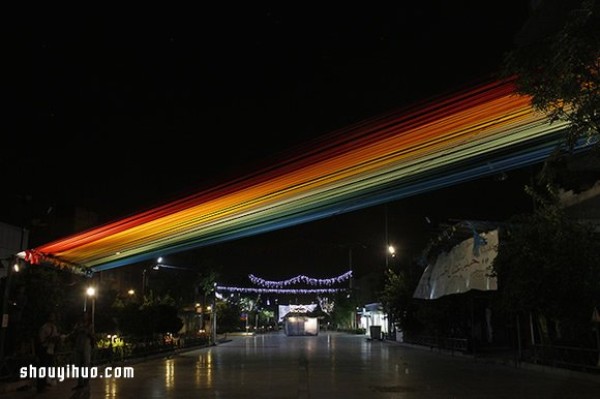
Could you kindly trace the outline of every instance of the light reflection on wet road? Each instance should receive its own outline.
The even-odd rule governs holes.
[[[135,379],[92,380],[89,398],[222,398],[226,399],[255,398],[490,398],[598,398],[600,386],[598,382],[483,362],[468,358],[439,353],[389,342],[369,341],[363,336],[334,333],[323,333],[315,337],[288,337],[282,334],[233,337],[232,341],[211,347],[185,352],[168,359],[157,359],[135,364]],[[6,398],[45,397],[70,397],[72,381],[68,381],[38,396],[32,392],[16,392]]]

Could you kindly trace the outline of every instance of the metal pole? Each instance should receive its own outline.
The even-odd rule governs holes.
[[[95,296],[96,295],[92,296],[92,332],[95,332]]]
[[[217,324],[216,320],[217,316],[216,305],[216,287],[217,283],[215,281],[213,291],[213,301],[211,322],[212,326],[212,331],[213,345],[217,345]]]
[[[599,331],[600,327],[600,323],[596,322],[595,330],[595,334],[597,343],[598,357],[597,366],[600,367],[600,335]]]
[[[0,322],[0,361],[5,362],[5,345],[9,321],[9,313],[8,311],[13,270],[13,265],[7,265],[7,272],[6,276],[2,301],[2,318]],[[26,229],[21,227],[19,247],[19,251],[23,250],[25,245],[25,235]],[[17,262],[19,258],[14,257],[13,261]],[[2,363],[2,368],[6,365]]]
[[[389,247],[388,226],[388,213],[387,202],[385,205],[385,261],[386,271],[388,268],[389,259],[388,261],[389,254]]]
[[[531,341],[532,345],[535,345],[536,343],[534,331],[534,326],[532,312],[530,312],[529,315],[529,325],[530,329]]]
[[[351,325],[352,330],[357,328],[356,323],[356,315],[355,306],[353,306]],[[350,244],[348,249],[349,249],[348,259],[349,265],[349,271],[352,271],[352,244]],[[353,283],[353,277],[351,276],[349,280],[349,291],[352,296],[353,292],[352,294]]]
[[[389,250],[390,244],[389,246],[388,225],[388,207],[386,202],[385,207],[385,271],[387,272],[389,269]],[[394,321],[391,312],[388,316],[387,322],[388,332],[393,332],[394,328]]]
[[[349,246],[349,271],[352,271],[352,248],[353,247]]]
[[[142,300],[145,295],[146,279],[146,274],[147,270],[148,269],[144,268],[142,274]]]
[[[522,355],[521,339],[521,335],[520,318],[518,313],[516,316],[517,340],[517,355],[516,364],[518,365],[520,362]]]
[[[4,361],[5,349],[5,344],[9,322],[9,318],[8,307],[12,277],[13,273],[12,268],[12,264],[7,267],[7,274],[5,278],[4,290],[3,294],[2,303],[2,316],[0,334],[0,360]]]

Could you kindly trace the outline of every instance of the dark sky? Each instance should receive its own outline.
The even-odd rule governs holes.
[[[54,10],[4,15],[2,42],[8,68],[2,151],[3,206],[0,221],[25,224],[50,209],[59,215],[77,205],[97,212],[103,223],[246,173],[275,154],[354,122],[442,93],[465,87],[498,71],[504,52],[512,47],[514,36],[525,21],[529,10],[525,1],[420,1],[413,4],[289,3],[268,6],[255,3],[198,6],[188,9],[165,6],[128,13],[117,10],[91,10],[75,15]],[[277,261],[272,249],[290,247],[291,253],[318,253],[317,247],[330,247],[350,242],[377,242],[385,227],[383,206],[277,233],[280,241],[273,245],[274,233],[224,246],[222,251],[230,253],[234,244],[239,251],[261,248],[255,259],[246,254],[247,264]],[[454,218],[499,218],[511,214],[502,203],[458,187],[391,204],[388,208],[390,234],[401,236],[408,247],[411,235],[421,227],[426,213],[434,223]],[[469,187],[489,185],[488,192],[510,197],[524,176],[502,182],[490,178]],[[319,244],[312,250],[305,237]],[[318,239],[320,231],[332,240]],[[286,233],[293,239],[283,242]]]

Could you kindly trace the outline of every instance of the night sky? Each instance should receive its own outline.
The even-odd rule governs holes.
[[[399,2],[384,5],[299,3],[269,6],[254,3],[242,5],[204,5],[188,9],[164,7],[129,13],[106,10],[69,15],[58,12],[24,12],[4,17],[2,42],[9,71],[4,76],[8,94],[3,116],[2,177],[4,185],[0,221],[23,226],[69,212],[76,205],[96,212],[101,224],[249,173],[281,153],[357,121],[419,101],[468,86],[498,73],[503,53],[514,46],[514,36],[528,17],[527,1],[421,1],[414,4]],[[317,270],[322,276],[343,273],[348,263],[348,246],[353,244],[356,263],[379,262],[385,227],[385,208],[381,206],[203,250],[224,265],[245,272],[271,271],[284,277]],[[437,224],[465,218],[501,220],[529,205],[521,187],[530,173],[516,172],[503,181],[495,177],[388,204],[388,232],[406,254],[418,252],[428,234],[434,234]],[[52,237],[52,225],[42,232]]]

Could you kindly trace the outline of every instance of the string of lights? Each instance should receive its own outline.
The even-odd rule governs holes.
[[[216,285],[216,291],[221,292],[244,293],[254,293],[265,294],[269,293],[278,294],[331,294],[346,291],[346,288],[318,288],[294,289],[272,288],[242,287],[225,286]]]
[[[330,286],[341,283],[348,280],[352,277],[352,271],[348,271],[336,277],[321,279],[314,278],[303,275],[299,275],[289,279],[280,281],[270,281],[257,277],[252,274],[248,276],[251,282],[256,285],[263,287],[274,288],[279,288],[297,284],[305,284],[313,286]]]

